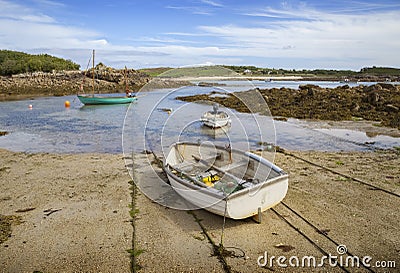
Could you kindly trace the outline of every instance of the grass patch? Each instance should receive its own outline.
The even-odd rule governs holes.
[[[127,249],[129,250],[125,250],[130,254],[131,257],[135,257],[135,258],[139,256],[146,251],[143,249]]]
[[[129,213],[131,217],[131,218],[135,218],[139,212],[139,209],[134,209],[132,208],[129,212]]]
[[[341,181],[346,182],[344,181],[349,181],[352,179],[344,177],[340,176],[339,176],[334,180],[339,181]]]
[[[126,251],[129,253],[130,257],[134,260],[143,253],[146,251],[143,249],[127,249]],[[132,271],[134,272],[138,272],[143,267],[136,263],[132,265],[133,266]]]
[[[338,160],[334,162],[336,163],[335,164],[339,166],[343,166],[344,164],[342,161]]]

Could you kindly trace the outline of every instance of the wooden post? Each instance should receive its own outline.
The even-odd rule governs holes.
[[[261,224],[262,220],[262,216],[261,207],[258,208],[258,213],[252,217],[255,222],[259,224]]]

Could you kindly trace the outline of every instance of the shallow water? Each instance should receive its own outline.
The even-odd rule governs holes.
[[[9,131],[8,135],[0,136],[0,147],[15,151],[70,153],[95,152],[116,153],[136,151],[147,149],[159,150],[168,147],[172,142],[185,140],[218,142],[223,145],[229,143],[237,149],[259,148],[259,142],[273,143],[287,149],[299,150],[350,151],[367,150],[373,148],[389,148],[400,145],[400,139],[387,136],[368,137],[365,133],[356,131],[339,129],[312,129],[303,122],[299,123],[292,119],[287,122],[275,121],[270,117],[238,113],[234,110],[221,108],[229,113],[232,119],[231,126],[215,131],[203,126],[199,120],[202,113],[211,110],[213,106],[202,103],[189,103],[176,100],[174,97],[199,93],[207,93],[215,89],[229,91],[246,90],[258,85],[257,83],[241,82],[223,82],[230,85],[218,88],[206,87],[186,87],[174,90],[170,89],[158,90],[147,93],[139,93],[139,100],[129,105],[89,106],[83,106],[75,96],[37,98],[32,100],[0,102],[0,131]],[[71,102],[71,108],[65,108],[63,103],[67,100]],[[298,86],[299,82],[289,82]],[[263,81],[262,85],[272,84]],[[167,109],[173,109],[170,114]],[[32,105],[32,110],[27,106]],[[334,83],[328,83],[334,87]]]

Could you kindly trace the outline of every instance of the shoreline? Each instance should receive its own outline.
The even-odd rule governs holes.
[[[103,154],[62,154],[44,153],[28,154],[0,149],[0,215],[20,216],[20,224],[12,224],[10,237],[0,245],[0,272],[32,272],[36,270],[43,272],[129,272],[134,265],[138,272],[226,272],[220,259],[213,255],[213,246],[205,234],[217,245],[220,241],[223,218],[202,210],[189,212],[166,208],[149,199],[144,193],[131,187],[128,173],[133,171],[136,184],[143,182],[149,183],[163,173],[156,165],[148,166],[154,159],[151,155],[135,154],[133,158],[125,158],[121,155]],[[392,210],[400,205],[400,198],[385,193],[337,174],[342,173],[400,195],[400,155],[392,151],[364,152],[313,152],[285,151],[275,154],[275,163],[289,173],[289,191],[283,203],[292,208],[337,242],[346,245],[349,252],[360,257],[368,255],[375,260],[393,260],[399,263],[400,239],[399,214]],[[277,215],[283,215],[286,220],[299,229],[324,250],[335,255],[337,247],[322,236],[280,203],[274,209],[264,212],[262,223],[257,225],[252,219],[236,220],[226,219],[224,245],[237,247],[245,253],[245,257],[237,258],[228,256],[224,258],[229,269],[240,272],[265,272],[266,268],[257,266],[257,259],[267,251],[269,255],[289,257],[311,255],[319,258],[322,254],[298,232]],[[310,272],[319,272],[321,268],[308,268]],[[275,264],[271,267],[278,272],[282,270]],[[317,167],[306,162],[315,162]],[[328,266],[323,270],[334,270]]]
[[[56,96],[64,96],[75,95],[79,93],[85,93],[80,90],[81,85],[91,93],[90,78],[83,81],[82,71],[73,71],[68,73],[62,74],[44,73],[40,76],[19,75],[12,77],[0,76],[0,101],[10,101],[28,99],[39,97]],[[344,82],[341,78],[317,77],[291,76],[262,76],[258,75],[254,76],[250,75],[230,76],[206,76],[198,77],[194,76],[182,77],[173,77],[163,76],[152,78],[138,73],[140,77],[135,74],[131,75],[132,79],[130,79],[131,89],[136,92],[140,90],[144,92],[157,88],[176,88],[186,85],[191,85],[190,82],[217,81],[227,81],[231,80],[248,81],[258,80],[261,81],[282,81],[305,82],[321,81],[332,82],[339,82],[345,85],[350,83],[363,82],[374,82],[388,84],[400,84],[397,82],[386,82],[384,78],[362,78],[352,81]],[[97,80],[95,90],[100,93],[124,93],[125,86],[121,82],[111,81],[107,78]],[[114,72],[117,76],[113,76],[119,78],[118,72]]]

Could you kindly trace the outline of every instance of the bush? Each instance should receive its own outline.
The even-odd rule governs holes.
[[[70,60],[66,60],[45,54],[33,55],[21,52],[6,50],[0,50],[0,76],[10,76],[16,74],[41,71],[44,72],[50,72],[54,70],[79,70],[80,65],[74,63]]]

